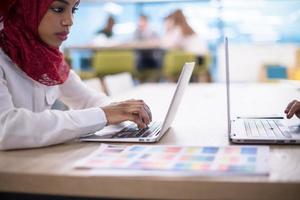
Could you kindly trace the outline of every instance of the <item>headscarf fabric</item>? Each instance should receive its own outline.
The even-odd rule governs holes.
[[[38,31],[39,24],[49,8],[49,7],[54,0],[13,0],[7,8],[7,10],[1,12],[1,20],[3,23],[3,28],[0,32],[0,46],[5,53],[9,56],[12,61],[30,77],[34,80],[48,86],[58,85],[63,83],[68,78],[69,70],[69,66],[65,61],[63,55],[58,48],[52,47],[41,40]]]

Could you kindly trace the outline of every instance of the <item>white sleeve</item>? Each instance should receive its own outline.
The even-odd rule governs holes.
[[[61,94],[61,95],[60,99],[69,106],[74,109],[81,109],[94,107],[98,107],[106,105],[110,102],[110,100],[105,94],[100,92],[96,92],[95,90],[91,89],[84,84],[79,77],[75,72],[71,70],[69,76],[67,80],[64,84],[60,86]]]
[[[11,95],[6,85],[6,80],[2,77],[4,76],[0,67],[0,144],[0,149],[4,150],[8,149],[31,148],[45,146],[64,142],[76,138],[80,136],[103,128],[107,123],[105,115],[102,109],[98,108],[91,108],[80,110],[61,111],[57,110],[45,110],[41,112],[33,112],[30,110],[23,108],[16,108],[13,104]]]

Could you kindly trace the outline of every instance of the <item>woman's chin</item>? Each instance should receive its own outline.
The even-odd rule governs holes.
[[[62,44],[62,42],[56,42],[54,43],[48,44],[50,47],[55,48],[59,48]]]

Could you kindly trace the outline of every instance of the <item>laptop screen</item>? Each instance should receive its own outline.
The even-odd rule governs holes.
[[[229,60],[228,39],[229,38],[225,37],[225,57],[226,73],[226,93],[227,109],[227,117],[228,129],[228,133],[231,133],[231,122],[230,99],[230,82],[229,65]]]
[[[170,126],[174,119],[184,92],[186,87],[187,87],[191,77],[194,67],[195,63],[193,62],[189,63],[185,63],[185,64],[180,75],[179,79],[177,83],[177,86],[175,91],[170,105],[162,127],[161,133],[164,133]]]

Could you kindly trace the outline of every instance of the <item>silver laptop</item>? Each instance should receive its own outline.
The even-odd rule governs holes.
[[[80,138],[81,141],[119,142],[156,142],[166,133],[174,119],[180,103],[184,92],[190,80],[194,68],[195,62],[185,63],[177,83],[177,86],[175,91],[167,113],[163,122],[151,122],[147,128],[141,129],[137,128],[136,124],[132,123],[122,128],[122,130],[116,132],[112,132],[105,134],[101,130],[97,132]]]
[[[300,144],[300,134],[299,127],[295,127],[291,128],[285,125],[283,117],[270,117],[266,116],[258,117],[236,117],[233,119],[231,119],[230,106],[230,78],[229,63],[229,59],[228,38],[225,38],[225,48],[226,82],[227,104],[227,117],[229,138],[232,143],[237,143],[260,144]]]

